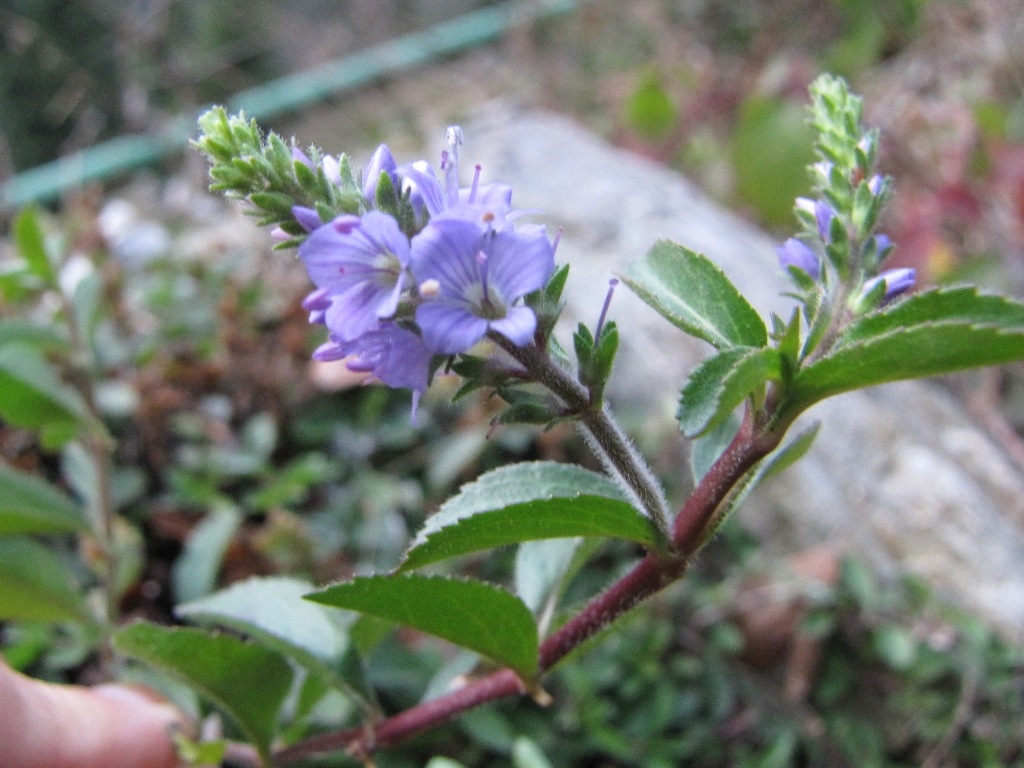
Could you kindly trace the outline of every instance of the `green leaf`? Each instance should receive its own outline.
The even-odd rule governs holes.
[[[552,765],[535,742],[524,736],[517,737],[513,745],[512,760],[514,768],[552,768]]]
[[[741,424],[740,420],[733,415],[731,415],[692,440],[690,447],[690,467],[694,485],[697,485],[707,472],[730,444],[735,437]]]
[[[227,740],[221,739],[214,741],[194,741],[178,730],[174,730],[171,734],[175,749],[180,760],[191,766],[214,765],[221,765],[228,746]]]
[[[589,560],[604,544],[604,540],[593,538],[573,538],[569,539],[553,539],[524,542],[517,550],[514,572],[514,580],[516,593],[536,616],[542,617],[544,624],[551,618],[546,608],[550,602],[555,606],[570,582]],[[541,626],[542,635],[547,627]]]
[[[115,648],[124,655],[142,661],[186,682],[228,714],[266,759],[276,730],[278,713],[291,686],[293,674],[291,667],[280,655],[266,648],[229,635],[213,634],[194,628],[166,627],[144,622],[131,625],[117,633],[114,639]]]
[[[79,394],[63,383],[54,369],[36,349],[20,344],[10,344],[0,348],[0,416],[15,426],[37,429],[57,425],[72,426],[87,418],[87,410]]]
[[[30,271],[42,279],[49,286],[56,286],[56,277],[46,249],[43,232],[38,220],[38,214],[35,208],[25,208],[13,223],[13,234],[19,253],[28,265]]]
[[[45,534],[78,532],[88,527],[80,508],[72,499],[52,485],[34,475],[16,469],[0,461],[0,535],[20,533]]]
[[[652,141],[660,141],[666,139],[675,127],[678,119],[678,111],[670,96],[665,90],[657,73],[651,72],[643,77],[627,101],[625,107],[625,116],[630,128],[644,139]]]
[[[464,764],[442,756],[433,757],[426,765],[425,768],[467,768]]]
[[[552,594],[556,592],[564,582],[583,539],[579,537],[525,542],[517,550],[514,575],[516,593],[535,615],[539,615]]]
[[[802,430],[793,438],[760,461],[737,486],[736,490],[730,497],[726,505],[729,513],[737,508],[761,482],[777,475],[794,464],[807,453],[819,431],[821,425],[816,422]]]
[[[402,572],[463,554],[531,540],[588,536],[623,538],[650,547],[659,546],[660,536],[655,525],[626,501],[618,487],[606,477],[577,466],[550,462],[534,462],[507,466],[486,474],[466,486],[429,518],[417,535],[398,570]]]
[[[345,625],[349,622],[347,616],[339,611],[302,599],[315,588],[309,582],[287,577],[250,578],[206,597],[177,607],[176,615],[203,626],[222,626],[242,632],[295,661],[335,687],[339,687],[357,698],[365,705],[368,701],[364,679],[349,680],[345,673],[353,661],[345,657],[355,650],[350,646]]]
[[[791,220],[791,206],[794,198],[810,193],[805,167],[815,160],[812,148],[815,132],[807,125],[805,106],[795,101],[755,96],[742,103],[732,140],[732,161],[736,182],[736,190],[742,201],[753,207],[764,221],[774,224],[788,224]]]
[[[715,427],[728,417],[739,404],[769,380],[781,377],[779,350],[772,348],[735,348],[723,351],[707,359],[694,371],[682,390],[677,415],[681,431],[689,437],[695,437]]]
[[[820,423],[816,422],[801,431],[798,435],[776,450],[765,459],[759,467],[759,474],[758,482],[775,476],[799,461],[809,450],[820,429]]]
[[[868,314],[852,322],[837,341],[836,349],[845,346],[904,328],[932,323],[956,322],[970,325],[995,326],[1024,330],[1024,304],[1000,295],[979,293],[975,286],[957,286],[924,291],[910,296],[879,311]]]
[[[91,617],[84,596],[66,561],[54,551],[40,543],[24,537],[0,538],[0,620],[51,621],[87,620]]]
[[[100,477],[94,457],[80,441],[72,441],[63,446],[60,465],[62,478],[82,503],[83,512],[95,530],[99,530],[101,525],[99,508],[101,503],[100,494]]]
[[[721,349],[737,346],[762,347],[767,344],[767,330],[759,315],[718,267],[706,257],[673,242],[663,240],[657,242],[642,260],[631,265],[623,277],[624,282],[648,304],[680,329]]]
[[[67,336],[59,327],[48,325],[40,325],[30,321],[14,318],[0,319],[0,347],[10,344],[20,344],[37,348],[47,351],[66,351],[69,347]]]
[[[88,273],[83,276],[76,285],[71,299],[76,322],[86,343],[92,345],[94,341],[96,326],[102,316],[104,296],[104,284],[99,271],[91,264]]]
[[[208,595],[215,585],[225,551],[242,523],[242,514],[232,506],[225,505],[214,508],[201,523],[192,530],[185,542],[184,550],[173,565],[172,578],[176,600],[186,602]]]
[[[912,666],[916,658],[918,649],[917,644],[912,634],[904,628],[894,625],[883,625],[874,631],[872,637],[872,644],[879,657],[894,670],[905,671]]]
[[[524,679],[530,679],[536,674],[538,645],[537,630],[530,611],[520,600],[504,590],[481,582],[406,574],[398,576],[360,577],[349,583],[338,584],[306,596],[313,601],[390,620],[436,636],[474,651],[512,669]]]
[[[800,371],[794,378],[785,405],[786,415],[795,415],[819,400],[844,392],[894,381],[946,374],[970,368],[1007,363],[1024,358],[1024,326],[1009,329],[992,326],[948,321],[923,324],[850,343],[844,343],[816,362]]]

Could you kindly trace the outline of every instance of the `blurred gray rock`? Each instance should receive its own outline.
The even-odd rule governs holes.
[[[818,405],[809,416],[824,422],[816,444],[807,458],[759,491],[742,512],[743,523],[761,536],[769,553],[785,554],[827,542],[863,557],[884,575],[908,571],[926,579],[943,595],[1009,631],[1024,631],[1024,478],[997,446],[965,417],[961,406],[940,386],[927,382],[909,382],[848,394]],[[772,242],[763,233],[716,205],[681,177],[656,164],[611,147],[563,118],[523,111],[506,104],[494,104],[477,115],[465,128],[464,159],[483,165],[483,181],[500,180],[513,184],[516,207],[542,209],[544,223],[564,229],[557,259],[571,264],[567,320],[595,322],[607,288],[607,280],[627,263],[641,257],[656,238],[671,238],[714,259],[760,311],[785,313],[790,303],[779,295],[785,284],[777,267]],[[656,419],[668,421],[684,376],[710,350],[669,325],[624,288],[615,295],[612,316],[619,320],[623,341],[612,390],[613,401],[625,406],[640,404]]]

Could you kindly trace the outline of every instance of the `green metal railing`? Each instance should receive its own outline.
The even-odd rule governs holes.
[[[515,0],[476,11],[350,55],[305,72],[287,76],[237,94],[225,104],[229,111],[243,110],[253,118],[264,119],[308,105],[376,80],[384,76],[495,40],[511,28],[570,13],[579,5],[580,0]],[[49,201],[89,181],[109,178],[117,174],[157,162],[182,149],[195,130],[196,120],[191,116],[180,116],[167,124],[159,133],[119,137],[16,175],[0,186],[0,210],[10,211],[30,203]]]

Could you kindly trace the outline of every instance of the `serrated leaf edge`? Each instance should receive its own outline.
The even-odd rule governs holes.
[[[705,322],[691,322],[673,312],[671,314],[681,322],[668,318],[668,308],[654,293],[646,289],[632,274],[637,269],[646,268],[649,254],[663,244],[682,249],[698,257],[707,266],[713,269],[721,278],[723,284],[728,286],[752,317],[756,317],[764,331],[764,339],[758,341],[758,346],[767,343],[767,330],[760,315],[739,290],[720,266],[703,254],[666,238],[661,238],[654,243],[642,259],[629,265],[626,270],[619,274],[619,278],[645,302],[674,325],[690,335],[705,341],[718,349],[722,350],[745,345],[726,336],[718,326]]]
[[[395,569],[394,574],[401,574],[446,559],[502,546],[508,546],[529,541],[535,541],[560,538],[588,537],[615,538],[634,542],[647,546],[656,546],[660,539],[660,534],[655,524],[648,518],[638,512],[634,506],[624,499],[596,494],[578,493],[573,495],[553,496],[516,503],[488,510],[482,510],[459,517],[440,528],[435,528],[423,535],[422,528],[403,555],[402,561]],[[610,532],[579,532],[548,536],[542,536],[490,543],[486,542],[477,548],[462,551],[410,565],[408,561],[418,551],[436,542],[438,537],[443,537],[446,531],[488,516],[499,516],[503,513],[514,514],[513,510],[533,504],[560,501],[577,501],[582,499],[604,500],[620,503],[629,509],[637,519],[648,526],[651,534],[650,538],[641,539],[636,537],[620,535]]]
[[[357,576],[350,580],[327,585],[314,592],[304,595],[304,599],[319,602],[316,598],[336,587],[350,585],[363,581],[398,580],[458,583],[481,587],[506,596],[522,607],[522,615],[528,619],[529,624],[534,630],[534,644],[533,663],[529,670],[513,670],[527,678],[531,677],[536,673],[537,653],[539,646],[539,639],[533,614],[522,600],[510,590],[495,584],[476,579],[449,576],[427,575],[411,573]],[[424,629],[398,621],[406,626],[462,647],[470,647]],[[351,610],[362,615],[374,616],[390,621],[397,621],[391,617],[356,609],[350,609],[333,606],[346,610]],[[495,661],[506,663],[501,659],[496,659],[477,649],[471,649]],[[487,636],[494,634],[485,624],[480,624],[486,631]]]
[[[778,351],[770,347],[736,347],[732,349],[726,350],[718,354],[727,354],[731,352],[741,352],[733,363],[728,373],[719,380],[715,397],[713,402],[714,410],[711,416],[697,429],[690,431],[683,430],[684,435],[689,438],[694,438],[703,435],[723,418],[729,414],[721,412],[722,396],[728,389],[728,384],[740,373],[744,363],[756,355],[762,355],[767,351]],[[730,411],[746,399],[757,385],[746,392],[729,410]],[[683,400],[686,389],[685,384],[680,393],[679,404],[680,415],[683,408]],[[701,366],[715,360],[714,356],[705,360]],[[683,429],[682,416],[676,416]]]
[[[1011,335],[1024,336],[1024,325],[1007,327],[992,323],[975,323],[952,320],[938,320],[919,323],[912,326],[895,328],[884,333],[861,339],[830,349],[828,353],[810,365],[804,367],[794,377],[792,390],[799,394],[800,378],[826,363],[833,362],[837,356],[847,354],[859,349],[864,349],[902,335],[906,335],[921,331],[947,327],[974,330],[991,330],[997,335]],[[874,384],[860,385],[834,391],[806,402],[800,401],[801,408],[805,408],[824,399],[846,392],[882,384],[928,377],[941,374],[923,373],[918,375],[882,380]],[[968,368],[977,366],[964,366]]]

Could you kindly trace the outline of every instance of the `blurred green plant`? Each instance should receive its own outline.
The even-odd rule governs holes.
[[[631,130],[644,140],[654,142],[666,140],[677,126],[679,112],[670,95],[666,90],[658,73],[653,71],[641,77],[626,103],[624,113],[627,125]]]
[[[12,225],[18,255],[5,262],[0,284],[7,310],[0,319],[0,415],[8,425],[35,433],[43,450],[60,453],[59,468],[52,468],[74,495],[12,464],[0,463],[0,547],[4,548],[0,619],[8,621],[45,621],[76,625],[68,635],[89,639],[69,661],[80,662],[87,652],[98,648],[101,673],[107,677],[115,671],[110,639],[118,620],[118,600],[136,579],[142,563],[142,535],[117,512],[137,494],[134,474],[113,466],[114,441],[104,422],[104,386],[114,381],[105,367],[97,333],[103,319],[102,282],[98,271],[79,261],[73,277],[63,269],[69,256],[63,245],[46,237],[35,210],[28,209]],[[81,557],[75,557],[70,535],[78,535]],[[27,635],[38,638],[46,634],[29,629]]]

